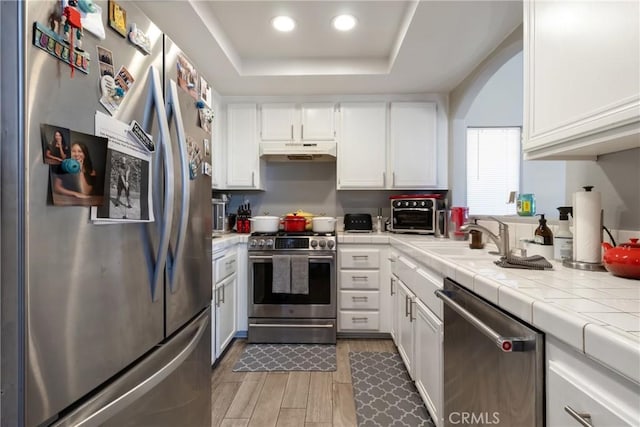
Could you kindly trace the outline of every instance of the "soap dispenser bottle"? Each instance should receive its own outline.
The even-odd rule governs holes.
[[[570,213],[572,216],[572,207],[558,207],[559,213],[559,222],[558,229],[554,237],[554,259],[561,261],[565,259],[572,260],[573,258],[573,236],[570,230],[569,217]]]
[[[553,245],[553,234],[550,228],[546,224],[547,222],[545,218],[544,214],[540,214],[539,226],[536,229],[534,233],[534,239],[535,243],[543,245],[549,245],[549,246]]]

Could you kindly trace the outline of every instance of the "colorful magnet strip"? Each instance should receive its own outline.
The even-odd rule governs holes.
[[[64,62],[72,66],[85,74],[89,74],[90,57],[89,53],[76,50],[70,54],[69,45],[56,33],[45,25],[35,22],[34,24],[33,43],[34,45],[55,57],[59,60]]]

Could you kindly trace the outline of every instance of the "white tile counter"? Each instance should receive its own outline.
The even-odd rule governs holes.
[[[228,233],[228,234],[219,235],[212,239],[212,253],[226,249],[228,247],[233,246],[239,243],[246,243],[248,240],[249,234]]]
[[[499,257],[487,253],[494,245],[488,245],[484,250],[470,250],[467,242],[455,241],[427,236],[381,233],[359,234],[338,233],[338,243],[355,243],[390,244],[415,259],[447,276],[505,310],[531,324],[543,331],[556,337],[592,358],[608,366],[640,384],[640,281],[616,277],[607,272],[588,272],[566,268],[559,262],[549,260],[555,268],[546,271],[502,268],[492,263]]]

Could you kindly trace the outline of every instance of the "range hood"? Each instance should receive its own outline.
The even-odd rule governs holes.
[[[272,142],[260,143],[260,157],[268,161],[336,161],[336,142],[324,141],[317,142]]]

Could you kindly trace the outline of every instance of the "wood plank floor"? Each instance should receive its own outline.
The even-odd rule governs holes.
[[[212,376],[212,427],[238,427],[242,426],[277,427],[353,427],[357,426],[348,353],[352,351],[397,352],[392,340],[347,339],[339,339],[337,343],[337,370],[333,372],[233,372],[232,369],[246,346],[246,340],[236,339],[213,371]]]

